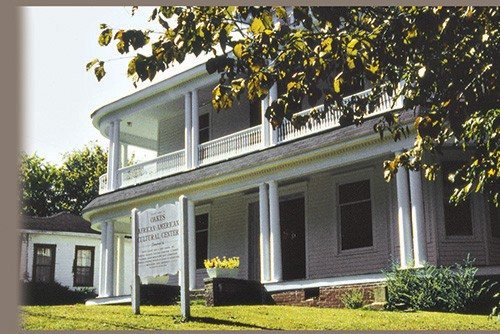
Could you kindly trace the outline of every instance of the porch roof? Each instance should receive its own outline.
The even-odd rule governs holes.
[[[197,184],[199,182],[205,182],[257,167],[267,166],[271,168],[279,164],[281,160],[292,158],[301,154],[313,153],[326,147],[354,141],[361,138],[375,135],[373,131],[373,125],[380,119],[377,117],[372,119],[367,119],[362,126],[350,126],[326,131],[307,137],[298,139],[231,159],[219,162],[144,183],[116,190],[98,197],[88,204],[83,211],[83,217],[88,219],[92,211],[111,205],[115,205],[125,202],[160,193],[168,189],[175,189]],[[410,121],[413,117],[413,112],[402,111],[400,118],[401,123]]]

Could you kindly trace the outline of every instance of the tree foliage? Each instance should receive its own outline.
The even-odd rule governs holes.
[[[36,153],[31,156],[24,154],[22,156],[20,170],[21,196],[21,212],[26,215],[44,217],[64,211],[79,215],[84,207],[98,195],[99,183],[99,176],[106,173],[107,167],[107,152],[96,144],[90,144],[81,149],[66,153],[60,167],[56,166],[39,157]]]
[[[127,71],[135,86],[139,81],[152,80],[157,73],[185,60],[188,55],[212,54],[206,65],[207,72],[220,74],[219,84],[214,87],[212,103],[215,110],[230,108],[244,93],[250,100],[263,99],[276,82],[283,82],[287,89],[266,109],[266,116],[275,128],[286,118],[299,128],[312,120],[307,117],[293,116],[297,106],[325,104],[324,111],[313,110],[309,118],[320,118],[334,109],[342,110],[341,125],[361,124],[366,116],[374,111],[383,93],[404,98],[404,113],[414,113],[415,142],[413,147],[384,163],[386,180],[390,180],[400,167],[424,171],[427,179],[434,179],[438,166],[432,158],[432,154],[440,154],[442,146],[450,144],[470,151],[470,157],[454,177],[458,186],[452,198],[456,201],[464,200],[473,192],[482,192],[498,205],[500,163],[499,146],[500,127],[498,82],[500,59],[499,7],[252,7],[159,7],[154,9],[150,17],[164,28],[159,34],[149,31],[116,29],[102,23],[98,43],[106,47],[116,40],[117,51],[122,54],[134,53]],[[373,129],[381,135],[388,130],[396,141],[408,135],[407,124],[398,123],[399,114],[393,113],[382,118]],[[368,96],[345,99],[361,81],[373,88]],[[104,61],[97,59],[87,64],[87,71],[93,68],[98,81],[105,75]]]

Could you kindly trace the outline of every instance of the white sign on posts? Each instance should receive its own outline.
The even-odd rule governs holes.
[[[159,208],[146,210],[138,214],[137,234],[138,252],[137,256],[138,266],[138,275],[141,277],[154,277],[169,274],[176,274],[179,270],[180,252],[179,248],[180,228],[180,223],[178,217],[178,207],[174,204],[167,204]]]
[[[180,270],[181,292],[181,310],[183,318],[189,318],[190,314],[189,303],[189,287],[185,284],[189,275],[187,268],[188,259],[187,244],[187,200],[186,196],[181,196],[178,204],[169,204],[140,212],[136,208],[132,210],[133,269],[132,300],[132,308],[135,314],[140,314],[140,278],[161,276],[167,274],[177,274]]]

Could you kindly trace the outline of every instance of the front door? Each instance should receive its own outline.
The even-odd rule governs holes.
[[[306,277],[305,254],[305,208],[304,197],[288,200],[280,202],[281,247],[282,251],[282,268],[283,280],[302,279]]]

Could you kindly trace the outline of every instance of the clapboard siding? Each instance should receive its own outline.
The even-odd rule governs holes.
[[[158,156],[173,152],[180,150],[184,148],[184,115],[180,113],[165,119],[164,119],[159,122],[158,139]]]
[[[211,105],[208,106],[210,110],[210,138],[215,139],[249,128],[250,124],[249,113],[249,108],[248,101],[242,98],[242,100],[239,104],[236,100],[231,110],[220,110],[219,112],[215,112],[211,107]],[[200,113],[205,111],[200,110]]]

